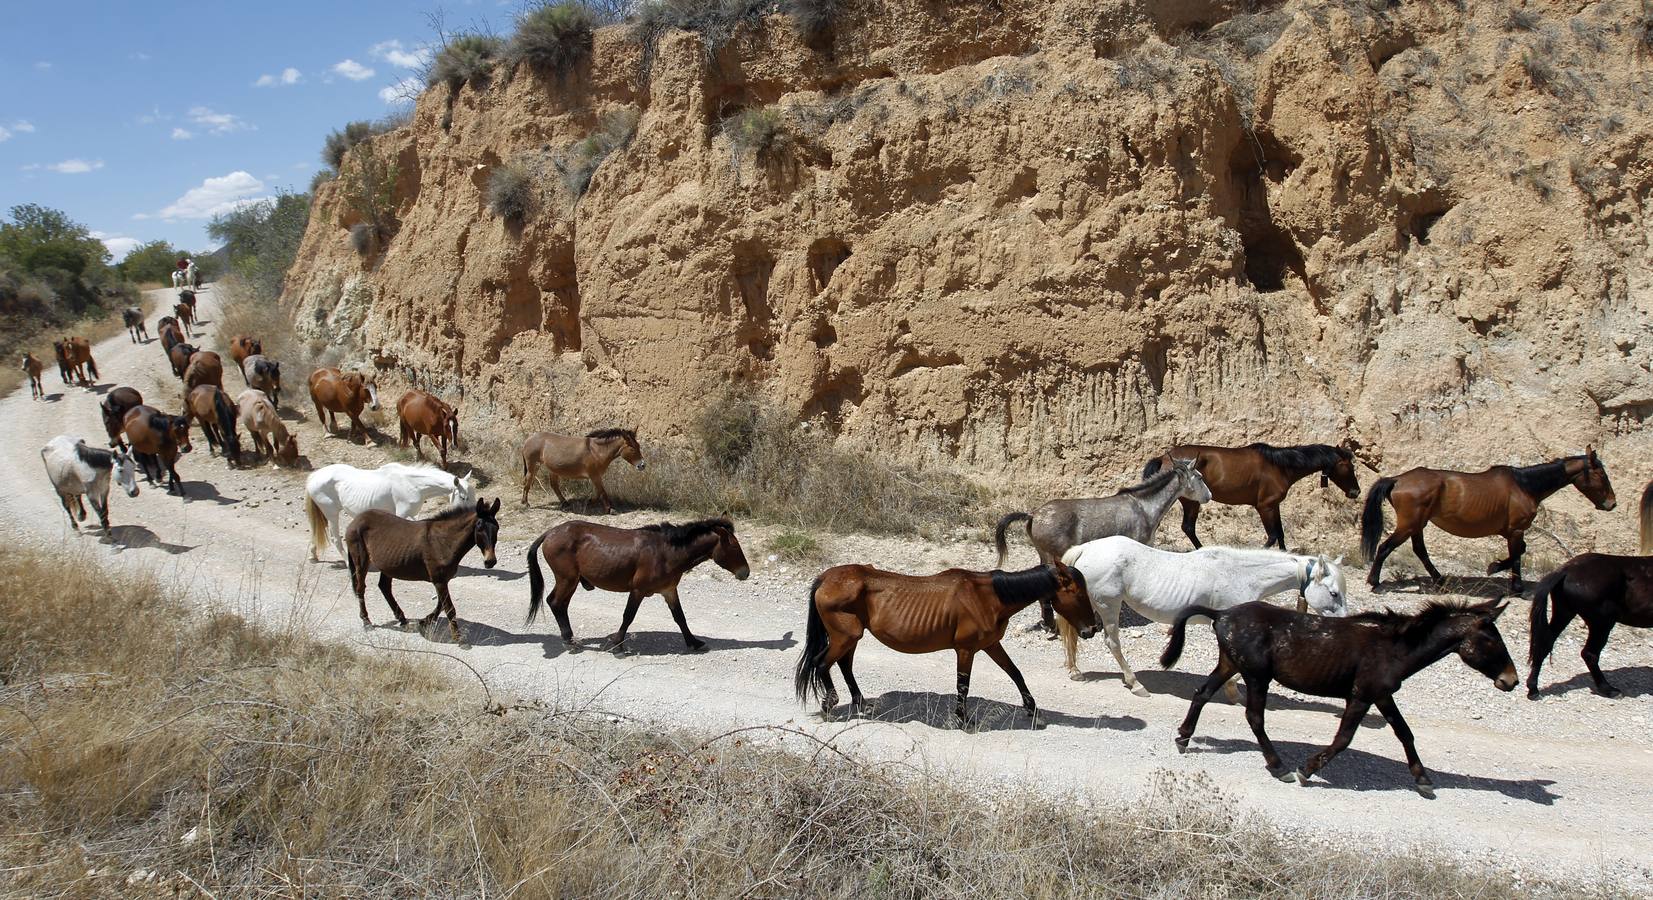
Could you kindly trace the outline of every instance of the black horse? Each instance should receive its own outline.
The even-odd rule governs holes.
[[[1540,668],[1552,650],[1556,638],[1576,616],[1583,619],[1589,629],[1581,655],[1592,676],[1594,692],[1606,697],[1617,697],[1623,693],[1608,683],[1599,667],[1599,657],[1615,624],[1644,628],[1653,627],[1653,557],[1586,553],[1572,559],[1538,583],[1532,602],[1530,624],[1530,668],[1527,697],[1537,699]],[[1547,614],[1548,606],[1553,606],[1554,614]]]
[[[1282,780],[1307,784],[1310,777],[1348,746],[1371,705],[1376,705],[1401,742],[1420,794],[1433,798],[1433,785],[1415,750],[1413,735],[1394,702],[1394,695],[1406,678],[1455,651],[1471,667],[1494,680],[1500,690],[1511,691],[1520,681],[1495,623],[1505,606],[1492,602],[1467,606],[1433,602],[1417,613],[1371,612],[1343,618],[1325,618],[1284,609],[1258,601],[1219,611],[1196,606],[1183,611],[1172,626],[1170,640],[1160,659],[1162,667],[1174,666],[1181,654],[1188,619],[1197,615],[1211,618],[1220,649],[1218,666],[1196,692],[1174,742],[1185,753],[1203,707],[1214,693],[1238,673],[1244,676],[1247,688],[1246,715],[1270,771]],[[1267,693],[1273,680],[1302,693],[1346,700],[1345,712],[1333,743],[1310,757],[1298,773],[1282,771],[1282,763],[1263,726]]]

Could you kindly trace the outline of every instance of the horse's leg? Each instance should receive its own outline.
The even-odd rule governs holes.
[[[1197,522],[1200,511],[1200,504],[1184,498],[1179,500],[1182,510],[1182,531],[1189,539],[1194,549],[1200,549],[1202,545],[1197,535]]]
[[[1267,693],[1271,682],[1266,678],[1251,679],[1248,675],[1247,680],[1246,707],[1246,717],[1262,752],[1265,757],[1265,763],[1270,772],[1277,774],[1282,766],[1282,762],[1272,742],[1267,736],[1265,726],[1265,717]]]
[[[1524,554],[1526,547],[1523,531],[1509,538],[1511,581],[1511,593],[1520,594],[1523,589],[1523,581],[1521,573],[1521,558]]]
[[[1203,707],[1222,686],[1230,681],[1238,671],[1226,653],[1220,652],[1217,666],[1195,693],[1188,711],[1174,741],[1180,752],[1186,752],[1188,744],[1194,732]]]
[[[1360,723],[1372,704],[1364,700],[1350,698],[1346,703],[1346,708],[1338,731],[1332,743],[1309,758],[1296,776],[1300,784],[1306,785],[1311,777],[1351,743]]]
[[[76,510],[76,514],[79,521],[85,522],[87,514],[84,499],[84,495],[80,494],[74,495]]]
[[[96,515],[97,514],[102,532],[107,535],[110,530],[108,511],[107,493],[101,502],[95,499],[90,502]]]
[[[182,481],[175,468],[177,459],[176,453],[172,458],[166,461],[167,472],[169,476],[168,492],[175,490],[181,497],[185,492],[182,486]]]
[[[74,504],[72,495],[59,493],[60,501],[65,509],[70,524],[73,530],[79,532],[79,526],[76,517]]]
[[[1371,564],[1367,580],[1370,587],[1375,589],[1378,587],[1382,566],[1389,555],[1405,540],[1406,536],[1397,524],[1397,529],[1393,532],[1380,544],[1375,557]]]
[[[973,723],[967,714],[966,704],[973,662],[974,651],[958,647],[956,651],[957,659],[957,703],[955,709],[955,718],[959,727],[967,728]]]
[[[996,643],[984,649],[988,656],[1001,667],[1011,679],[1020,693],[1024,708],[1030,717],[1030,727],[1037,729],[1043,726],[1033,697],[1027,687],[1022,674],[1003,648],[1001,643]]]
[[[578,579],[573,577],[565,578],[558,574],[550,601],[551,610],[557,621],[561,638],[570,651],[577,651],[578,647],[574,642],[574,636],[568,612],[571,598],[578,586]]]
[[[1267,537],[1265,548],[1276,545],[1280,551],[1287,551],[1278,502],[1261,504],[1257,508],[1260,517],[1264,526]]]
[[[521,504],[524,506],[528,506],[530,490],[534,484],[536,472],[538,466],[537,462],[532,462],[525,460],[524,469],[524,479]]]
[[[851,715],[864,715],[869,711],[870,706],[862,694],[853,673],[853,663],[854,645],[852,642],[849,649],[838,661],[838,665],[850,692],[852,700]]]
[[[1414,777],[1419,792],[1426,798],[1434,799],[1433,785],[1416,752],[1413,733],[1402,716],[1392,696],[1376,700],[1376,705],[1401,743],[1407,759],[1409,770]]]
[[[614,510],[611,502],[605,488],[600,471],[594,471],[588,476],[593,486],[595,494],[604,506],[607,513],[612,514]]]
[[[1438,584],[1442,583],[1444,579],[1429,557],[1425,544],[1422,530],[1411,535],[1411,546],[1416,557],[1421,561],[1431,578]]]
[[[1552,591],[1551,596],[1552,613],[1542,630],[1533,640],[1530,651],[1532,664],[1527,683],[1529,699],[1536,699],[1538,695],[1538,684],[1541,667],[1552,651],[1556,639],[1577,614],[1575,609],[1561,597],[1559,591]]]
[[[1103,621],[1106,643],[1119,665],[1123,682],[1132,693],[1141,697],[1149,696],[1149,691],[1140,684],[1125,658],[1122,650],[1119,627],[1121,599],[1116,597],[1109,600],[1109,609],[1104,612]]]
[[[609,649],[617,649],[622,646],[625,640],[630,626],[639,608],[644,595],[634,589],[629,595],[619,630],[608,639]]]
[[[406,627],[408,623],[407,618],[394,597],[392,589],[393,580],[389,574],[381,572],[379,580],[379,588],[383,597],[394,614],[399,626]],[[365,623],[367,619],[364,600],[363,605],[363,618]],[[361,593],[365,593],[365,566],[363,576],[364,588]]]
[[[1587,619],[1588,633],[1581,655],[1594,680],[1594,691],[1604,697],[1615,698],[1622,696],[1622,692],[1608,683],[1599,666],[1600,653],[1605,646],[1616,622],[1610,617]]]
[[[691,632],[680,604],[676,584],[659,592],[667,604],[682,634],[689,649],[693,651],[701,651],[706,649],[706,643],[695,636]]]
[[[451,635],[456,645],[463,645],[463,639],[457,624],[458,618],[456,609],[454,605],[447,581],[443,580],[435,584],[438,595],[438,610],[445,608],[447,612]]]
[[[550,485],[560,504],[566,505],[568,501],[561,489],[559,477],[553,472],[549,474]]]

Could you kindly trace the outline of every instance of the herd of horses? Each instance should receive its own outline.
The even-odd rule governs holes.
[[[1056,500],[1002,517],[996,528],[997,569],[912,575],[852,564],[828,568],[809,587],[804,647],[793,672],[797,700],[819,699],[823,718],[839,715],[834,666],[850,689],[852,717],[872,709],[852,673],[855,648],[867,633],[900,653],[956,652],[958,671],[952,724],[973,724],[967,704],[973,657],[984,651],[1014,682],[1032,726],[1041,725],[1037,704],[1002,642],[1012,616],[1038,603],[1041,625],[1065,642],[1065,666],[1077,676],[1078,640],[1101,630],[1128,689],[1147,695],[1121,650],[1118,621],[1125,605],[1170,629],[1160,665],[1178,663],[1190,621],[1210,622],[1219,648],[1217,664],[1195,694],[1174,743],[1186,751],[1204,704],[1221,688],[1238,701],[1237,679],[1243,678],[1245,714],[1271,773],[1303,783],[1348,745],[1364,715],[1375,705],[1403,746],[1418,791],[1432,796],[1432,786],[1393,696],[1407,677],[1452,654],[1508,692],[1520,681],[1496,624],[1507,605],[1502,597],[1472,605],[1432,602],[1417,612],[1349,612],[1341,557],[1288,553],[1279,507],[1294,483],[1315,474],[1353,500],[1360,495],[1353,444],[1275,447],[1260,443],[1240,447],[1175,445],[1147,462],[1140,483],[1105,497]],[[312,560],[320,560],[330,541],[345,561],[364,627],[372,625],[365,597],[370,572],[399,626],[410,624],[392,592],[397,580],[431,583],[436,607],[418,623],[424,633],[446,615],[454,641],[463,641],[449,585],[473,548],[495,566],[501,501],[477,497],[474,477],[449,472],[449,454],[459,452],[459,408],[430,393],[410,388],[396,404],[403,446],[430,438],[441,465],[389,463],[371,471],[336,462],[311,472],[304,488]],[[197,335],[194,291],[186,289],[155,333],[182,391],[182,414],[163,413],[131,386],[115,386],[100,402],[109,448],[61,435],[41,449],[48,474],[76,531],[90,503],[106,536],[110,485],[138,494],[137,474],[182,494],[177,465],[198,422],[210,450],[234,467],[246,461],[237,429],[247,430],[257,456],[281,467],[299,464],[297,439],[281,421],[281,370],[256,335],[235,335],[226,346],[246,388],[233,398],[224,390],[222,357],[187,343]],[[1526,467],[1497,466],[1475,473],[1418,468],[1373,483],[1359,515],[1359,533],[1374,590],[1388,555],[1407,541],[1436,584],[1444,581],[1423,544],[1427,524],[1461,537],[1504,537],[1509,553],[1487,570],[1510,572],[1510,593],[1521,593],[1524,539],[1543,500],[1570,484],[1602,511],[1615,509],[1614,493],[1601,457],[1588,447],[1585,453]],[[530,624],[548,601],[563,642],[578,651],[568,609],[578,588],[627,594],[621,624],[604,645],[620,648],[645,597],[661,595],[692,652],[708,647],[689,627],[678,592],[683,575],[708,560],[744,581],[751,571],[731,520],[715,519],[627,528],[574,519],[547,529],[527,547]],[[1539,671],[1561,630],[1577,617],[1589,628],[1582,656],[1599,694],[1617,696],[1599,668],[1599,655],[1616,624],[1653,628],[1653,483],[1640,501],[1642,556],[1585,553],[1539,581],[1531,605],[1528,697],[1537,699]],[[615,459],[646,467],[636,433],[606,427],[581,435],[534,434],[521,447],[523,506],[542,469],[561,503],[563,479],[587,478],[606,511],[614,510],[601,478]],[[1335,740],[1292,772],[1287,770],[1263,728],[1266,696],[1275,682],[1299,692],[1346,701]],[[348,419],[347,441],[368,438],[362,412],[381,408],[375,375],[322,366],[307,378],[318,423],[335,438],[340,414]],[[1255,507],[1267,538],[1262,548],[1205,547],[1196,530],[1200,507],[1211,502]],[[99,375],[86,339],[67,337],[55,343],[62,382],[92,386]],[[1172,504],[1182,506],[1182,528],[1194,550],[1178,553],[1151,546]],[[1009,531],[1018,524],[1026,530],[1039,564],[1007,571]],[[122,315],[134,343],[150,342],[141,311]],[[24,355],[34,398],[44,398],[40,360]],[[414,518],[432,498],[445,501],[441,513]],[[1265,598],[1296,594],[1296,609],[1273,605]],[[1384,537],[1385,504],[1395,509],[1395,528]]]

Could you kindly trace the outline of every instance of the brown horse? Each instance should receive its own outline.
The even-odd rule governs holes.
[[[157,333],[163,353],[169,356],[172,348],[178,344],[184,343],[186,339],[175,317],[167,316],[158,320]]]
[[[1417,754],[1411,732],[1393,699],[1405,679],[1452,653],[1509,692],[1520,681],[1495,622],[1505,607],[1493,601],[1469,607],[1433,602],[1417,613],[1370,612],[1344,618],[1312,616],[1257,601],[1222,610],[1193,606],[1179,614],[1160,662],[1165,669],[1174,666],[1181,654],[1189,618],[1203,615],[1211,620],[1220,650],[1217,666],[1195,694],[1174,742],[1185,753],[1205,703],[1238,673],[1246,682],[1246,715],[1270,771],[1283,780],[1307,784],[1310,777],[1349,745],[1370,707],[1375,704],[1400,741],[1420,794],[1433,798],[1433,785]],[[1334,742],[1308,759],[1298,773],[1282,772],[1282,762],[1263,726],[1268,689],[1275,680],[1297,692],[1347,701]]]
[[[174,311],[175,316],[180,324],[185,335],[189,337],[194,337],[194,309],[193,304],[179,302],[175,304]]]
[[[241,369],[245,382],[246,372],[244,366],[244,362],[248,357],[263,354],[261,341],[248,335],[237,335],[230,340],[228,350],[231,360]]]
[[[1513,592],[1521,592],[1520,558],[1525,549],[1524,533],[1530,527],[1541,502],[1570,483],[1603,512],[1617,505],[1607,472],[1594,450],[1588,447],[1585,454],[1525,467],[1496,466],[1476,474],[1420,467],[1374,483],[1367,496],[1361,519],[1362,549],[1371,563],[1367,582],[1376,589],[1384,560],[1404,541],[1410,538],[1413,550],[1437,585],[1444,579],[1427,555],[1422,532],[1430,522],[1452,535],[1473,538],[1501,535],[1506,539],[1510,556],[1487,567],[1489,575],[1508,568]],[[1383,528],[1383,504],[1386,499],[1396,510],[1396,529],[1379,545],[1378,538]]]
[[[589,478],[598,498],[610,514],[614,511],[602,480],[603,473],[616,458],[623,458],[642,471],[645,465],[635,432],[629,429],[609,428],[590,432],[583,438],[544,432],[535,433],[525,441],[520,452],[523,464],[523,485],[522,504],[526,506],[536,473],[542,465],[547,471],[551,486],[560,503],[568,502],[559,485],[562,478]]]
[[[176,378],[183,380],[191,359],[198,351],[196,347],[190,344],[181,342],[173,345],[167,352],[170,366]]]
[[[54,350],[60,370],[60,379],[66,384],[74,382],[86,387],[92,386],[94,379],[100,378],[95,362],[92,357],[90,341],[82,337],[66,337],[54,343]]]
[[[264,392],[255,388],[248,388],[235,398],[240,420],[252,439],[255,451],[263,455],[278,467],[292,467],[298,463],[299,453],[296,437],[289,434],[275,407]]]
[[[1580,655],[1592,675],[1594,692],[1609,698],[1620,696],[1622,692],[1608,683],[1600,669],[1599,657],[1615,624],[1622,623],[1632,627],[1653,628],[1653,556],[1618,556],[1588,553],[1575,557],[1537,583],[1530,614],[1530,671],[1527,683],[1529,699],[1537,699],[1540,668],[1552,650],[1556,638],[1576,616],[1583,619],[1589,631]],[[1553,605],[1554,614],[1547,616],[1548,605]]]
[[[1653,481],[1650,481],[1644,489],[1641,499],[1639,511],[1640,529],[1640,536],[1639,553],[1643,556],[1653,556]]]
[[[352,372],[344,373],[337,368],[325,367],[314,370],[307,381],[318,418],[330,435],[336,430],[336,413],[345,413],[349,419],[349,436],[352,440],[359,432],[365,441],[368,431],[360,416],[364,407],[373,410],[380,409],[374,376]]]
[[[628,593],[628,599],[619,630],[608,638],[608,648],[620,648],[644,597],[657,593],[665,600],[690,650],[704,651],[706,644],[691,633],[678,598],[678,583],[686,572],[708,559],[745,581],[751,571],[729,519],[709,519],[678,526],[667,522],[630,530],[581,521],[566,522],[543,533],[527,550],[531,593],[527,622],[531,624],[539,612],[546,583],[537,558],[541,551],[556,580],[550,601],[561,638],[571,651],[578,651],[567,610],[576,587]]]
[[[144,402],[140,392],[131,387],[121,386],[110,391],[100,403],[100,410],[105,428],[110,440],[110,446],[124,449],[126,445],[122,439],[126,412]]]
[[[123,309],[122,314],[123,324],[129,333],[132,343],[141,343],[149,341],[149,337],[142,310],[139,308],[134,307]]]
[[[457,407],[449,405],[430,393],[417,389],[410,389],[398,400],[397,409],[401,425],[400,446],[407,446],[410,438],[418,459],[423,460],[421,436],[429,436],[440,454],[442,468],[448,467],[448,449],[451,443],[456,449],[459,438]]]
[[[31,390],[31,399],[44,399],[45,393],[41,377],[44,370],[44,364],[31,353],[26,351],[23,355],[20,368],[28,377]]]
[[[1036,704],[1021,674],[1001,644],[1010,617],[1040,599],[1050,601],[1058,613],[1088,637],[1098,626],[1082,574],[1070,567],[1056,563],[1017,572],[976,572],[953,568],[930,576],[900,575],[861,565],[836,566],[824,572],[812,584],[807,613],[807,640],[795,671],[794,686],[799,702],[806,702],[811,692],[821,697],[823,716],[832,716],[839,699],[829,669],[836,662],[852,694],[852,714],[868,711],[868,704],[859,689],[852,670],[855,647],[867,629],[887,647],[905,653],[928,653],[952,648],[957,653],[957,724],[968,725],[966,706],[974,654],[982,650],[1007,673],[1017,688],[1034,727],[1040,727]]]
[[[146,481],[154,485],[165,474],[169,476],[168,492],[182,494],[181,480],[175,467],[178,457],[192,450],[189,438],[189,418],[167,415],[149,406],[140,404],[127,411],[123,426],[134,455],[145,473]]]
[[[1256,443],[1236,448],[1201,445],[1176,445],[1148,462],[1142,476],[1147,478],[1175,459],[1193,459],[1211,492],[1212,502],[1230,505],[1250,505],[1256,509],[1265,529],[1266,547],[1287,548],[1278,508],[1295,482],[1318,472],[1322,488],[1333,482],[1351,499],[1359,498],[1359,488],[1351,449],[1320,444],[1275,447],[1264,443]],[[1203,545],[1195,532],[1201,504],[1182,498],[1182,529],[1197,550]]]
[[[457,572],[462,559],[474,546],[482,551],[484,567],[492,569],[497,563],[495,551],[499,527],[496,516],[501,502],[497,498],[491,505],[480,498],[474,507],[456,505],[426,520],[409,520],[381,510],[367,510],[355,518],[345,532],[345,543],[353,590],[360,603],[360,615],[364,628],[372,627],[365,604],[366,576],[370,570],[380,571],[379,588],[401,627],[409,623],[391,592],[393,579],[433,583],[438,601],[432,612],[421,620],[420,629],[423,633],[446,609],[453,640],[460,641],[457,616],[447,584]]]
[[[223,371],[221,357],[215,352],[202,350],[195,353],[190,357],[183,377],[186,392],[204,384],[214,385],[222,390],[222,379]]]
[[[237,410],[221,387],[211,384],[202,384],[191,389],[186,398],[185,417],[192,421],[199,421],[209,445],[209,454],[218,450],[232,467],[240,464],[241,448],[236,430]]]

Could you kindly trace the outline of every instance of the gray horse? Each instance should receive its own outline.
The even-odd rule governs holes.
[[[1183,498],[1202,504],[1213,499],[1193,459],[1174,459],[1171,467],[1157,472],[1138,485],[1124,489],[1109,497],[1052,500],[1031,512],[1013,512],[1000,519],[996,527],[995,542],[998,554],[997,568],[1004,569],[1008,558],[1007,531],[1016,522],[1025,520],[1028,534],[1041,563],[1051,565],[1059,563],[1063,554],[1073,546],[1110,536],[1123,535],[1150,546],[1160,523],[1174,502]],[[1049,605],[1041,605],[1043,624],[1054,640],[1056,627]],[[1117,642],[1117,630],[1109,638]]]

